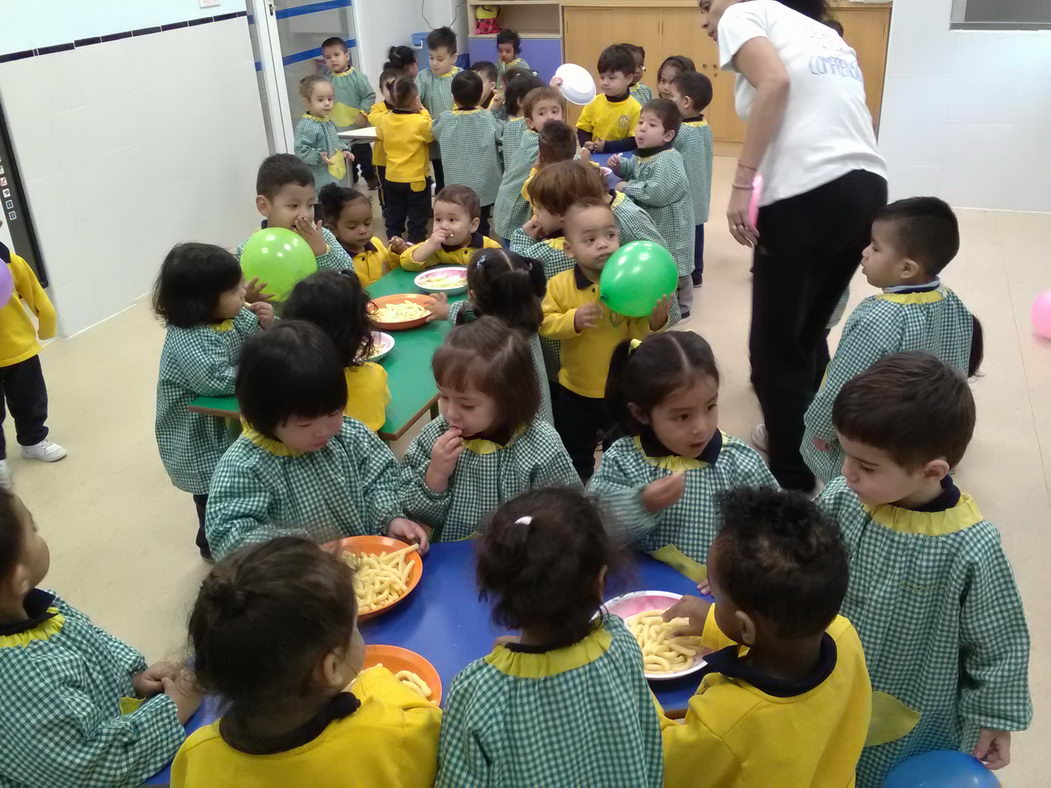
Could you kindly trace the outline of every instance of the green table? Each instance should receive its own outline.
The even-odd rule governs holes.
[[[431,370],[431,358],[450,329],[448,320],[436,320],[423,326],[405,331],[390,332],[396,342],[394,349],[379,362],[386,369],[392,398],[386,409],[386,421],[378,434],[383,440],[392,441],[400,439],[412,425],[435,408],[437,401],[437,388]],[[369,295],[375,297],[403,293],[420,292],[412,280],[419,273],[397,269],[383,276],[368,288]],[[189,404],[190,411],[237,420],[240,416],[236,397],[198,397]],[[464,295],[450,297],[451,302],[462,300]]]

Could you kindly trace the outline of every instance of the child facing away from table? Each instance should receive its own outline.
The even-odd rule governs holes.
[[[369,112],[368,118],[370,125],[375,127],[379,125],[382,117],[394,110],[392,95],[393,86],[398,77],[403,75],[399,69],[387,67],[382,71],[379,80],[379,91],[381,100],[373,104]],[[380,195],[384,216],[386,215],[385,189],[387,159],[383,142],[378,137],[372,147],[372,158],[380,190]]]
[[[695,229],[694,238],[694,266],[691,276],[693,287],[702,286],[703,279],[704,226],[709,217],[713,160],[713,142],[711,128],[702,114],[712,100],[712,86],[708,77],[696,71],[683,72],[674,78],[670,91],[672,100],[680,111],[682,122],[673,144],[675,149],[682,155],[690,192],[693,201]]]
[[[555,428],[537,414],[541,403],[540,386],[528,344],[521,333],[495,317],[486,316],[453,328],[431,361],[438,390],[440,417],[429,423],[409,447],[402,461],[400,484],[402,507],[407,516],[433,527],[433,540],[450,541],[467,538],[478,530],[486,516],[502,504],[526,490],[552,485],[581,487]]]
[[[388,446],[362,423],[344,416],[348,391],[343,362],[332,340],[318,327],[306,321],[281,321],[265,334],[250,338],[243,348],[235,386],[244,430],[221,458],[212,478],[206,520],[206,535],[217,560],[247,544],[269,540],[282,535],[301,535],[322,543],[346,536],[382,533],[426,546],[426,535],[419,525],[402,517],[398,497],[397,463]]]
[[[436,194],[433,209],[433,230],[430,239],[407,248],[401,256],[400,265],[407,271],[419,271],[436,265],[447,264],[465,266],[476,251],[482,249],[499,248],[499,244],[479,231],[481,208],[477,194],[469,186],[451,185]]]
[[[718,426],[719,373],[710,345],[696,333],[675,331],[651,335],[640,343],[624,340],[613,353],[606,390],[606,404],[626,436],[619,439],[605,452],[588,490],[606,505],[627,537],[641,549],[653,552],[669,544],[692,560],[704,565],[721,519],[714,498],[721,491],[743,486],[779,487],[759,454],[746,444],[722,432]]]
[[[591,152],[612,152],[632,150],[637,146],[632,134],[639,119],[642,106],[630,93],[630,86],[635,78],[636,60],[632,52],[620,45],[612,45],[603,50],[598,60],[599,84],[601,91],[583,110],[576,124],[580,143]],[[561,81],[556,76],[551,83],[557,86]]]
[[[401,45],[399,46],[392,46],[388,51],[387,60],[384,64],[383,69],[395,69],[414,80],[420,71],[414,50],[410,46]]]
[[[497,95],[498,74],[496,65],[490,61],[476,61],[471,64],[470,70],[479,76],[482,82],[482,94],[478,106],[484,109],[498,109],[502,104],[502,98],[498,101],[497,106],[490,107]]]
[[[321,189],[319,201],[323,223],[335,236],[342,247],[352,259],[353,268],[363,287],[368,287],[391,269],[399,265],[400,256],[408,246],[404,240],[398,237],[391,237],[389,249],[378,236],[373,235],[373,209],[371,200],[365,193],[336,184],[330,184]]]
[[[690,196],[690,186],[682,154],[673,146],[681,124],[681,115],[675,103],[666,99],[654,99],[643,109],[635,129],[635,138],[638,149],[634,156],[623,158],[617,154],[609,158],[608,166],[623,179],[615,188],[625,193],[649,213],[677,264],[679,279],[677,299],[683,320],[689,317],[693,300],[694,240],[695,217],[693,201]]]
[[[429,52],[429,69],[419,72],[416,77],[416,84],[421,102],[432,118],[438,118],[441,114],[454,108],[454,100],[451,89],[452,78],[462,70],[454,64],[457,56],[457,41],[455,32],[448,27],[433,29],[428,35],[426,41]],[[446,186],[439,143],[436,138],[430,146],[430,162],[433,167],[436,191],[441,191]]]
[[[494,230],[499,239],[509,239],[514,230],[526,223],[530,215],[529,204],[522,195],[522,188],[536,164],[539,148],[539,134],[550,120],[563,121],[563,108],[561,93],[554,87],[537,87],[528,93],[521,104],[526,126],[513,157],[509,160],[505,153],[504,162],[504,174],[494,208]]]
[[[680,724],[661,715],[666,785],[695,784],[700,773],[707,785],[854,785],[854,771],[869,729],[872,695],[860,639],[849,619],[837,614],[848,585],[848,561],[836,524],[823,518],[817,508],[801,494],[764,487],[743,487],[718,493],[721,527],[710,551],[708,573],[714,604],[689,595],[663,613],[666,621],[685,616],[690,622],[678,634],[700,635],[707,654],[699,689],[689,702],[686,717]]]
[[[672,99],[671,90],[674,79],[683,72],[696,70],[694,62],[691,58],[679,55],[674,55],[666,58],[662,63],[658,72],[657,85],[659,98]]]
[[[218,564],[201,585],[189,622],[189,635],[199,685],[225,700],[222,718],[193,732],[179,751],[172,768],[172,786],[313,785],[431,786],[435,777],[441,710],[380,665],[363,670],[365,647],[358,625],[353,570],[337,555],[299,537],[284,537],[243,549]]]
[[[813,473],[823,482],[839,475],[845,455],[836,438],[832,415],[835,401],[844,384],[885,355],[903,351],[920,350],[930,352],[952,367],[969,376],[976,375],[984,354],[981,326],[954,292],[941,283],[940,274],[959,251],[959,228],[951,207],[936,197],[918,197],[899,200],[879,210],[873,222],[871,242],[863,252],[861,268],[869,284],[883,291],[860,302],[849,317],[834,355],[826,368],[825,377],[804,416],[804,431],[800,452]]]
[[[274,154],[263,160],[258,171],[256,183],[256,208],[264,218],[262,228],[281,228],[294,231],[306,241],[315,256],[318,269],[336,271],[354,267],[351,258],[331,232],[315,217],[316,195],[313,176],[306,164],[292,154]],[[253,280],[249,284],[249,301],[257,300],[252,296],[266,284]],[[240,261],[247,238],[237,248],[235,255]]]
[[[646,53],[644,47],[629,43],[620,44],[632,54],[635,65],[635,69],[629,91],[631,96],[635,98],[642,107],[654,97],[651,89],[641,82],[646,71],[645,62]]]
[[[592,199],[578,202],[569,208],[565,216],[566,252],[575,262],[574,268],[558,274],[550,280],[543,304],[544,319],[540,331],[542,337],[559,341],[561,351],[557,393],[554,404],[556,427],[581,479],[586,483],[594,471],[594,450],[601,437],[613,426],[604,399],[611,358],[615,348],[622,340],[643,339],[652,332],[666,327],[672,296],[658,302],[648,317],[630,318],[613,312],[600,302],[598,282],[606,261],[619,247],[619,236],[613,212],[605,200]]]
[[[160,662],[148,667],[142,653],[95,625],[88,617],[52,592],[38,587],[47,574],[50,562],[49,549],[22,500],[0,487],[0,681],[3,687],[3,709],[0,713],[0,782],[6,785],[139,785],[166,765],[185,738],[183,726],[199,706],[200,697],[179,664]]]
[[[209,486],[216,464],[234,439],[226,419],[189,411],[189,403],[197,397],[222,397],[234,395],[238,359],[245,340],[260,328],[268,328],[274,321],[274,307],[262,301],[245,304],[245,286],[239,262],[226,250],[212,244],[185,243],[174,246],[164,259],[153,293],[152,309],[165,323],[166,334],[160,360],[156,397],[155,435],[161,460],[174,486],[193,496],[198,518],[196,544],[203,558],[211,559],[204,528]]]
[[[528,130],[523,113],[522,104],[526,96],[534,89],[543,85],[534,74],[517,69],[509,69],[505,76],[505,86],[503,90],[503,106],[492,110],[494,117],[501,122],[501,137],[500,141],[502,165],[506,171],[514,159],[524,134]]]
[[[318,272],[297,283],[283,309],[282,318],[289,320],[306,320],[320,327],[333,342],[341,358],[347,390],[347,401],[343,411],[346,416],[361,422],[375,433],[385,423],[385,410],[391,399],[386,369],[369,360],[375,349],[374,326],[368,313],[369,299],[357,277],[348,271],[340,272]]]
[[[477,195],[481,207],[479,230],[483,236],[490,236],[490,216],[500,187],[503,172],[498,147],[501,131],[499,123],[492,114],[480,106],[483,88],[482,79],[473,71],[461,71],[452,78],[452,90],[456,107],[434,118],[433,135],[440,142],[443,170],[447,184],[467,186]]]
[[[339,138],[337,128],[331,117],[334,98],[334,90],[332,84],[319,75],[309,75],[299,82],[299,92],[307,110],[297,123],[294,144],[295,154],[310,167],[316,191],[328,183],[339,182],[345,178],[349,164],[355,160],[348,143]]]
[[[0,264],[6,267],[13,281],[12,292],[6,304],[0,305],[0,397],[6,396],[6,402],[12,413],[23,458],[51,462],[59,461],[66,456],[65,448],[47,439],[47,391],[39,358],[40,346],[36,338],[49,339],[55,336],[58,315],[27,261],[0,242]],[[0,428],[0,488],[10,489],[11,479],[6,460],[6,441]],[[0,426],[6,416],[2,411],[3,403],[0,399]],[[33,324],[30,313],[37,319],[37,326]]]
[[[844,385],[836,399],[832,416],[838,442],[845,454],[842,476],[830,481],[817,502],[840,526],[850,559],[850,583],[841,611],[858,628],[874,690],[897,701],[898,712],[880,727],[887,734],[864,749],[858,769],[858,786],[879,786],[889,769],[913,755],[930,750],[963,749],[998,770],[1009,762],[1011,731],[1026,729],[1033,713],[1027,681],[1030,642],[1022,604],[997,528],[983,517],[974,500],[958,488],[949,472],[961,461],[975,424],[975,404],[964,375],[928,353],[915,351],[886,356]]]
[[[344,40],[335,35],[322,42],[321,51],[329,72],[328,78],[334,89],[334,101],[331,112],[331,118],[339,131],[368,127],[368,115],[376,99],[376,94],[364,73],[353,66],[350,53]],[[354,167],[358,166],[370,189],[377,189],[379,185],[373,162],[371,144],[367,142],[351,144],[351,151],[354,155],[354,163],[351,167],[355,184],[358,179]]]
[[[505,75],[508,70],[515,68],[531,71],[531,67],[525,59],[520,56],[521,46],[521,36],[512,29],[503,29],[496,37],[498,60],[496,66],[498,77],[498,85],[506,86]]]
[[[476,577],[481,596],[492,601],[494,623],[517,631],[517,635],[498,638],[491,653],[462,669],[449,690],[440,741],[437,786],[494,785],[600,785],[661,786],[663,772],[658,716],[644,675],[640,648],[622,620],[601,608],[607,578],[622,562],[622,551],[606,528],[596,504],[576,490],[551,488],[526,492],[501,506],[484,526],[478,543]]]
[[[377,140],[383,144],[386,167],[384,174],[384,216],[388,238],[407,236],[409,243],[419,243],[427,237],[427,225],[431,215],[431,180],[428,174],[428,145],[433,138],[431,116],[422,108],[414,81],[406,76],[399,76],[391,87],[392,110],[377,117]]]

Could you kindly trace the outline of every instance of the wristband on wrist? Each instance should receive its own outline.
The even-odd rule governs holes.
[[[731,188],[737,190],[752,191],[754,190],[754,186],[750,184],[747,185],[733,184]]]

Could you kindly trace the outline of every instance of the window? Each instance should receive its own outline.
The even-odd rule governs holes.
[[[1051,3],[1046,0],[953,0],[952,17],[950,27],[954,29],[1005,30],[1022,30],[1051,29]]]

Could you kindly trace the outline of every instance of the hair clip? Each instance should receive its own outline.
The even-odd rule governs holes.
[[[640,345],[642,344],[642,340],[636,338],[630,340],[629,349],[629,353],[632,353],[637,350]]]
[[[337,272],[342,276],[356,279],[358,278],[357,273],[352,269],[342,269]]]
[[[532,520],[532,516],[524,516],[517,519],[514,524],[517,525],[527,526],[531,524]]]

